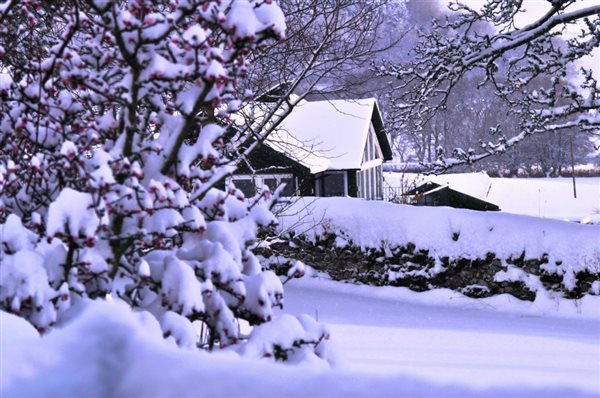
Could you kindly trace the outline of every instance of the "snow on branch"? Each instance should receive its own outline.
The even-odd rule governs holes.
[[[600,6],[580,4],[582,1],[555,1],[540,18],[523,27],[518,27],[515,19],[526,8],[522,1],[488,0],[481,10],[477,11],[461,3],[452,3],[445,21],[434,21],[430,29],[421,30],[419,43],[413,48],[411,60],[404,63],[388,63],[380,67],[379,74],[396,77],[397,83],[394,92],[394,122],[401,129],[422,132],[437,113],[445,109],[460,82],[474,77],[480,79],[479,89],[492,91],[508,105],[513,119],[518,120],[516,129],[497,134],[496,142],[482,143],[478,150],[457,149],[451,158],[442,153],[434,167],[440,171],[458,164],[467,164],[503,152],[529,136],[546,132],[575,128],[585,131],[597,131],[600,127],[600,86],[597,66],[587,67],[583,61],[600,47]],[[573,76],[573,70],[579,70],[579,76]]]
[[[269,271],[265,272],[249,250],[260,228],[274,222],[270,209],[275,199],[262,196],[247,199],[233,184],[225,189],[223,178],[234,171],[236,146],[227,133],[233,127],[232,116],[251,97],[240,88],[249,76],[251,58],[264,46],[276,46],[286,38],[285,15],[275,0],[198,0],[157,2],[148,0],[47,2],[31,0],[0,5],[0,245],[0,309],[23,316],[41,331],[52,327],[72,304],[87,299],[119,299],[134,308],[148,311],[161,323],[165,338],[172,337],[181,347],[221,347],[246,344],[238,326],[241,319],[260,325],[274,320],[273,308],[283,305],[282,283]],[[193,336],[193,321],[199,321],[209,333]]]

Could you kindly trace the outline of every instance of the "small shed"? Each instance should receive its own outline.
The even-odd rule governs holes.
[[[414,188],[403,193],[404,196],[410,196],[413,204],[420,206],[445,206],[483,211],[500,211],[500,207],[486,200],[491,187],[491,180],[485,172],[480,173],[468,173],[443,175],[431,177]]]

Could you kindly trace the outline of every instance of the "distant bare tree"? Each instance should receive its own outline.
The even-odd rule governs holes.
[[[600,44],[600,5],[585,5],[584,1],[568,0],[552,0],[547,13],[527,26],[518,29],[514,19],[524,8],[524,2],[519,0],[489,0],[479,12],[455,1],[450,5],[451,13],[444,22],[434,21],[430,31],[420,31],[420,41],[413,50],[413,58],[407,62],[389,63],[380,69],[380,74],[397,78],[399,83],[395,87],[394,107],[399,127],[420,134],[430,120],[447,106],[452,95],[462,81],[473,74],[481,76],[479,86],[492,88],[510,109],[510,114],[516,125],[499,125],[492,128],[495,138],[490,141],[484,140],[475,148],[456,148],[448,158],[443,151],[438,151],[436,160],[429,165],[435,170],[442,171],[457,165],[468,164],[504,152],[527,137],[546,132],[556,132],[574,129],[596,135],[600,126],[600,87],[598,83],[599,70],[580,67],[580,78],[577,84],[568,76],[581,59],[590,55]],[[568,39],[564,38],[566,27],[574,24],[580,27],[580,34]]]

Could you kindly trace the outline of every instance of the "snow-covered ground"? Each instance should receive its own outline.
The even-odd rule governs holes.
[[[456,184],[457,189],[495,204],[499,206],[503,212],[546,218],[566,219],[578,221],[591,215],[600,214],[600,177],[576,178],[577,198],[574,198],[572,178],[482,178],[481,173],[463,174],[453,174],[431,177],[407,173],[384,173],[385,180],[391,186],[409,188],[411,182],[431,178],[444,182],[448,180]],[[482,191],[482,185],[485,192],[484,197],[473,193]]]
[[[528,179],[514,178],[492,178],[492,183],[488,198],[493,203],[498,203],[503,212],[528,215],[539,217],[578,220],[594,214],[600,214],[600,178],[596,177],[576,178],[577,198],[574,198],[573,191],[572,178],[532,178]]]
[[[293,313],[307,312],[328,324],[344,357],[346,369],[369,374],[410,375],[434,383],[450,383],[473,389],[486,389],[493,396],[502,396],[496,388],[572,388],[600,396],[600,296],[587,296],[580,300],[565,300],[547,292],[537,282],[538,295],[533,303],[520,301],[509,295],[473,300],[457,293],[441,289],[417,294],[403,288],[358,286],[329,281],[304,279],[286,284],[286,308]],[[534,257],[548,252],[553,260],[565,259],[565,275],[586,264],[595,273],[598,269],[600,227],[520,215],[444,208],[424,208],[340,198],[319,199],[307,207],[308,199],[289,210],[290,217],[282,217],[282,227],[307,232],[310,239],[325,230],[341,232],[336,243],[342,247],[350,240],[360,247],[392,247],[410,242],[440,255],[479,257],[492,250],[505,258],[524,252]],[[553,396],[553,391],[530,393],[530,396]],[[311,216],[294,211],[304,208],[311,209]],[[451,239],[452,230],[461,234],[458,240]],[[555,396],[577,396],[573,393],[562,392]]]
[[[247,397],[507,397],[600,397],[600,296],[589,295],[578,301],[561,299],[538,292],[535,302],[524,302],[505,295],[482,299],[471,299],[447,289],[416,293],[403,288],[360,286],[307,277],[285,284],[285,313],[296,315],[306,313],[328,325],[334,350],[339,356],[335,369],[274,364],[271,359],[240,358],[237,353],[225,351],[211,355],[177,348],[171,340],[165,340],[156,320],[148,315],[135,314],[118,303],[96,303],[65,325],[40,339],[35,330],[22,319],[0,311],[0,397],[185,397],[208,396]],[[320,220],[319,227],[345,226],[345,236],[364,246],[411,241],[448,254],[480,256],[493,244],[495,252],[506,256],[524,251],[533,255],[549,252],[551,258],[561,259],[566,271],[597,266],[600,227],[500,213],[484,213],[458,209],[414,207],[344,198],[320,199],[315,216]],[[452,232],[460,232],[459,240],[452,240]]]
[[[266,360],[243,359],[230,352],[210,354],[179,349],[163,339],[159,328],[150,317],[133,314],[124,306],[113,303],[97,303],[67,325],[40,340],[32,327],[13,315],[0,313],[1,330],[0,393],[2,397],[191,397],[201,396],[238,397],[528,397],[600,397],[599,373],[600,351],[600,319],[564,318],[549,316],[523,316],[506,309],[500,310],[472,299],[453,302],[447,294],[435,295],[343,284],[322,279],[306,279],[288,282],[285,312],[294,314],[307,313],[328,324],[339,355],[338,368],[330,370],[303,366],[278,365]]]
[[[328,324],[343,357],[342,364],[349,370],[375,374],[415,376],[434,383],[448,383],[476,389],[513,388],[545,388],[550,389],[571,388],[600,395],[600,318],[595,313],[564,318],[542,311],[525,315],[518,309],[528,305],[513,298],[511,305],[495,306],[493,302],[471,299],[447,292],[414,293],[402,288],[356,286],[332,281],[304,279],[290,282],[286,287],[286,311],[293,313],[309,313]],[[507,295],[502,301],[511,301]]]

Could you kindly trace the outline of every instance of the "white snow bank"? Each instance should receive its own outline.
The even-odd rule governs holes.
[[[359,247],[384,249],[413,243],[417,249],[429,250],[429,255],[437,259],[447,256],[451,259],[462,258],[472,259],[484,258],[488,252],[493,252],[500,259],[517,258],[525,252],[525,259],[538,258],[547,255],[548,263],[542,266],[549,272],[563,275],[563,283],[568,287],[573,285],[576,273],[583,271],[600,272],[600,226],[578,224],[561,221],[493,212],[482,212],[442,207],[419,207],[349,198],[301,198],[287,209],[280,219],[282,230],[293,230],[298,233],[304,233],[311,239],[330,231],[343,238],[338,244],[342,245],[350,240]]]
[[[439,383],[454,383],[476,389],[500,387],[507,388],[563,388],[568,387],[585,390],[596,396],[600,393],[599,376],[600,318],[590,319],[539,314],[532,307],[530,315],[520,309],[530,304],[513,299],[511,312],[504,312],[508,307],[498,310],[491,301],[471,299],[441,290],[419,293],[400,288],[361,286],[315,278],[301,278],[286,284],[286,311],[291,314],[309,313],[318,315],[319,322],[326,322],[341,355],[341,364],[347,370],[385,374],[399,374],[410,375]],[[532,393],[532,397],[545,396]]]
[[[4,397],[2,392],[2,388],[5,380],[10,380],[18,376],[31,377],[35,375],[35,366],[30,364],[29,361],[35,354],[31,352],[23,352],[21,348],[34,344],[39,338],[39,334],[31,324],[24,319],[12,314],[0,310],[0,396]]]
[[[134,396],[157,397],[228,396],[260,397],[281,396],[292,397],[413,396],[430,397],[529,397],[533,396],[556,397],[577,397],[590,396],[579,390],[554,388],[528,389],[489,389],[476,391],[454,386],[429,383],[397,375],[380,376],[273,364],[257,360],[241,359],[231,353],[210,354],[178,349],[171,343],[162,339],[158,323],[149,322],[150,317],[134,313],[122,304],[96,301],[88,304],[86,309],[68,325],[39,340],[32,339],[21,341],[11,332],[3,342],[1,364],[10,364],[10,372],[0,371],[0,394],[3,398],[18,397],[127,397]],[[14,329],[14,319],[2,313],[0,330]],[[6,352],[7,345],[14,349]]]

